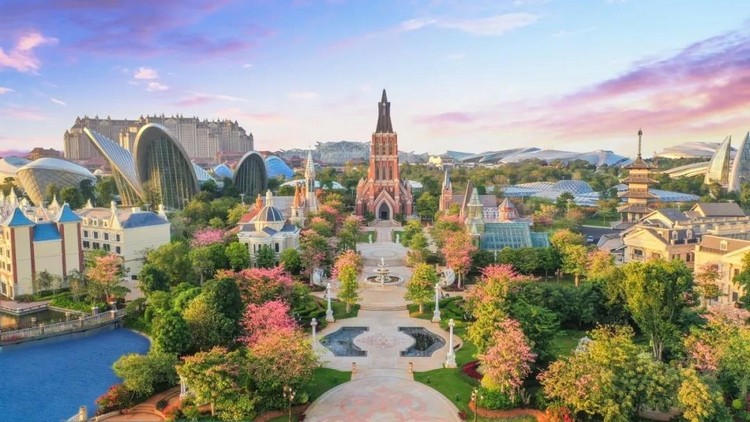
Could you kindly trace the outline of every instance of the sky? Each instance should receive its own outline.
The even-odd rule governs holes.
[[[293,0],[48,0],[0,0],[0,151],[28,150],[35,146],[63,148],[62,136],[80,115],[131,119],[152,113],[235,120],[254,136],[256,150],[303,148],[320,141],[369,141],[377,120],[377,103],[386,88],[401,151],[441,153],[447,150],[475,152],[530,146],[576,151],[605,149],[632,156],[636,150],[638,128],[643,128],[644,156],[680,142],[701,141],[718,142],[728,135],[740,140],[750,128],[750,8],[745,0],[688,1],[680,0]]]

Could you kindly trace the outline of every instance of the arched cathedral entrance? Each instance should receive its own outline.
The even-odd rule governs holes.
[[[378,210],[378,219],[383,220],[390,220],[391,218],[390,212],[390,208],[386,202],[382,202]]]

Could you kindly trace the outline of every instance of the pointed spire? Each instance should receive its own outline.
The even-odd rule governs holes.
[[[256,198],[255,204],[255,208],[258,210],[260,210],[263,206],[263,202],[262,197],[260,193],[259,192]]]
[[[312,151],[313,150],[309,149],[307,158],[305,166],[305,178],[312,177],[316,176],[315,175],[314,162],[312,155]]]
[[[93,207],[93,205],[90,198],[89,198],[84,206],[85,209],[92,209]]]
[[[292,208],[300,208],[301,203],[301,199],[300,186],[297,182],[295,185],[294,197],[293,198]]]
[[[477,188],[473,188],[472,191],[469,203],[470,206],[482,206],[479,196]]]
[[[638,147],[637,158],[640,159],[641,159],[642,141],[642,133],[643,135],[641,128],[639,128],[638,135]]]
[[[385,89],[383,91],[381,102],[378,104],[379,110],[378,120],[375,133],[393,133],[392,124],[390,114],[390,102],[387,101],[387,97]]]
[[[450,177],[449,172],[449,168],[448,170],[447,166],[444,172],[444,179],[442,187],[443,191],[452,189]]]
[[[266,193],[266,200],[265,205],[268,207],[272,207],[273,205],[273,196],[271,191],[269,188]]]

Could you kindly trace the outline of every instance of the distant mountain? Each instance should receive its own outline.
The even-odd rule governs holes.
[[[25,150],[7,149],[9,150],[0,150],[0,157],[11,157],[9,156],[26,157],[29,153],[31,151]]]
[[[313,159],[321,163],[331,165],[343,165],[351,161],[365,161],[369,160],[370,152],[370,142],[342,141],[333,141],[331,142],[318,142],[312,151]],[[430,155],[426,153],[419,154],[412,152],[407,152],[399,151],[399,159],[401,162],[420,163],[426,162]],[[294,148],[296,149],[283,150],[273,153],[281,158],[288,160],[296,156],[306,159],[308,150],[306,149]]]

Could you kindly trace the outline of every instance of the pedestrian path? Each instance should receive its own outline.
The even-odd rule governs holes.
[[[367,352],[365,357],[337,357],[317,341],[313,346],[320,356],[324,367],[346,371],[353,371],[352,380],[329,391],[313,403],[306,411],[306,421],[459,421],[458,410],[450,401],[437,391],[423,384],[413,381],[412,371],[419,372],[442,368],[447,354],[449,333],[440,328],[439,324],[424,319],[410,318],[407,309],[407,302],[404,298],[405,286],[411,275],[410,269],[406,267],[406,248],[391,241],[392,227],[376,226],[378,240],[374,243],[356,245],[364,259],[365,265],[361,279],[360,310],[357,317],[333,322],[318,334],[318,340],[344,327],[368,327],[367,331],[354,338],[354,345]],[[414,338],[399,331],[399,327],[422,327],[446,339],[446,344],[428,357],[404,357],[399,354],[414,343]],[[372,276],[381,259],[391,271],[391,275],[402,277],[402,282],[394,285],[383,285],[364,283],[365,277]],[[333,287],[335,296],[338,284],[334,282]],[[454,337],[454,345],[459,344],[460,339]]]

